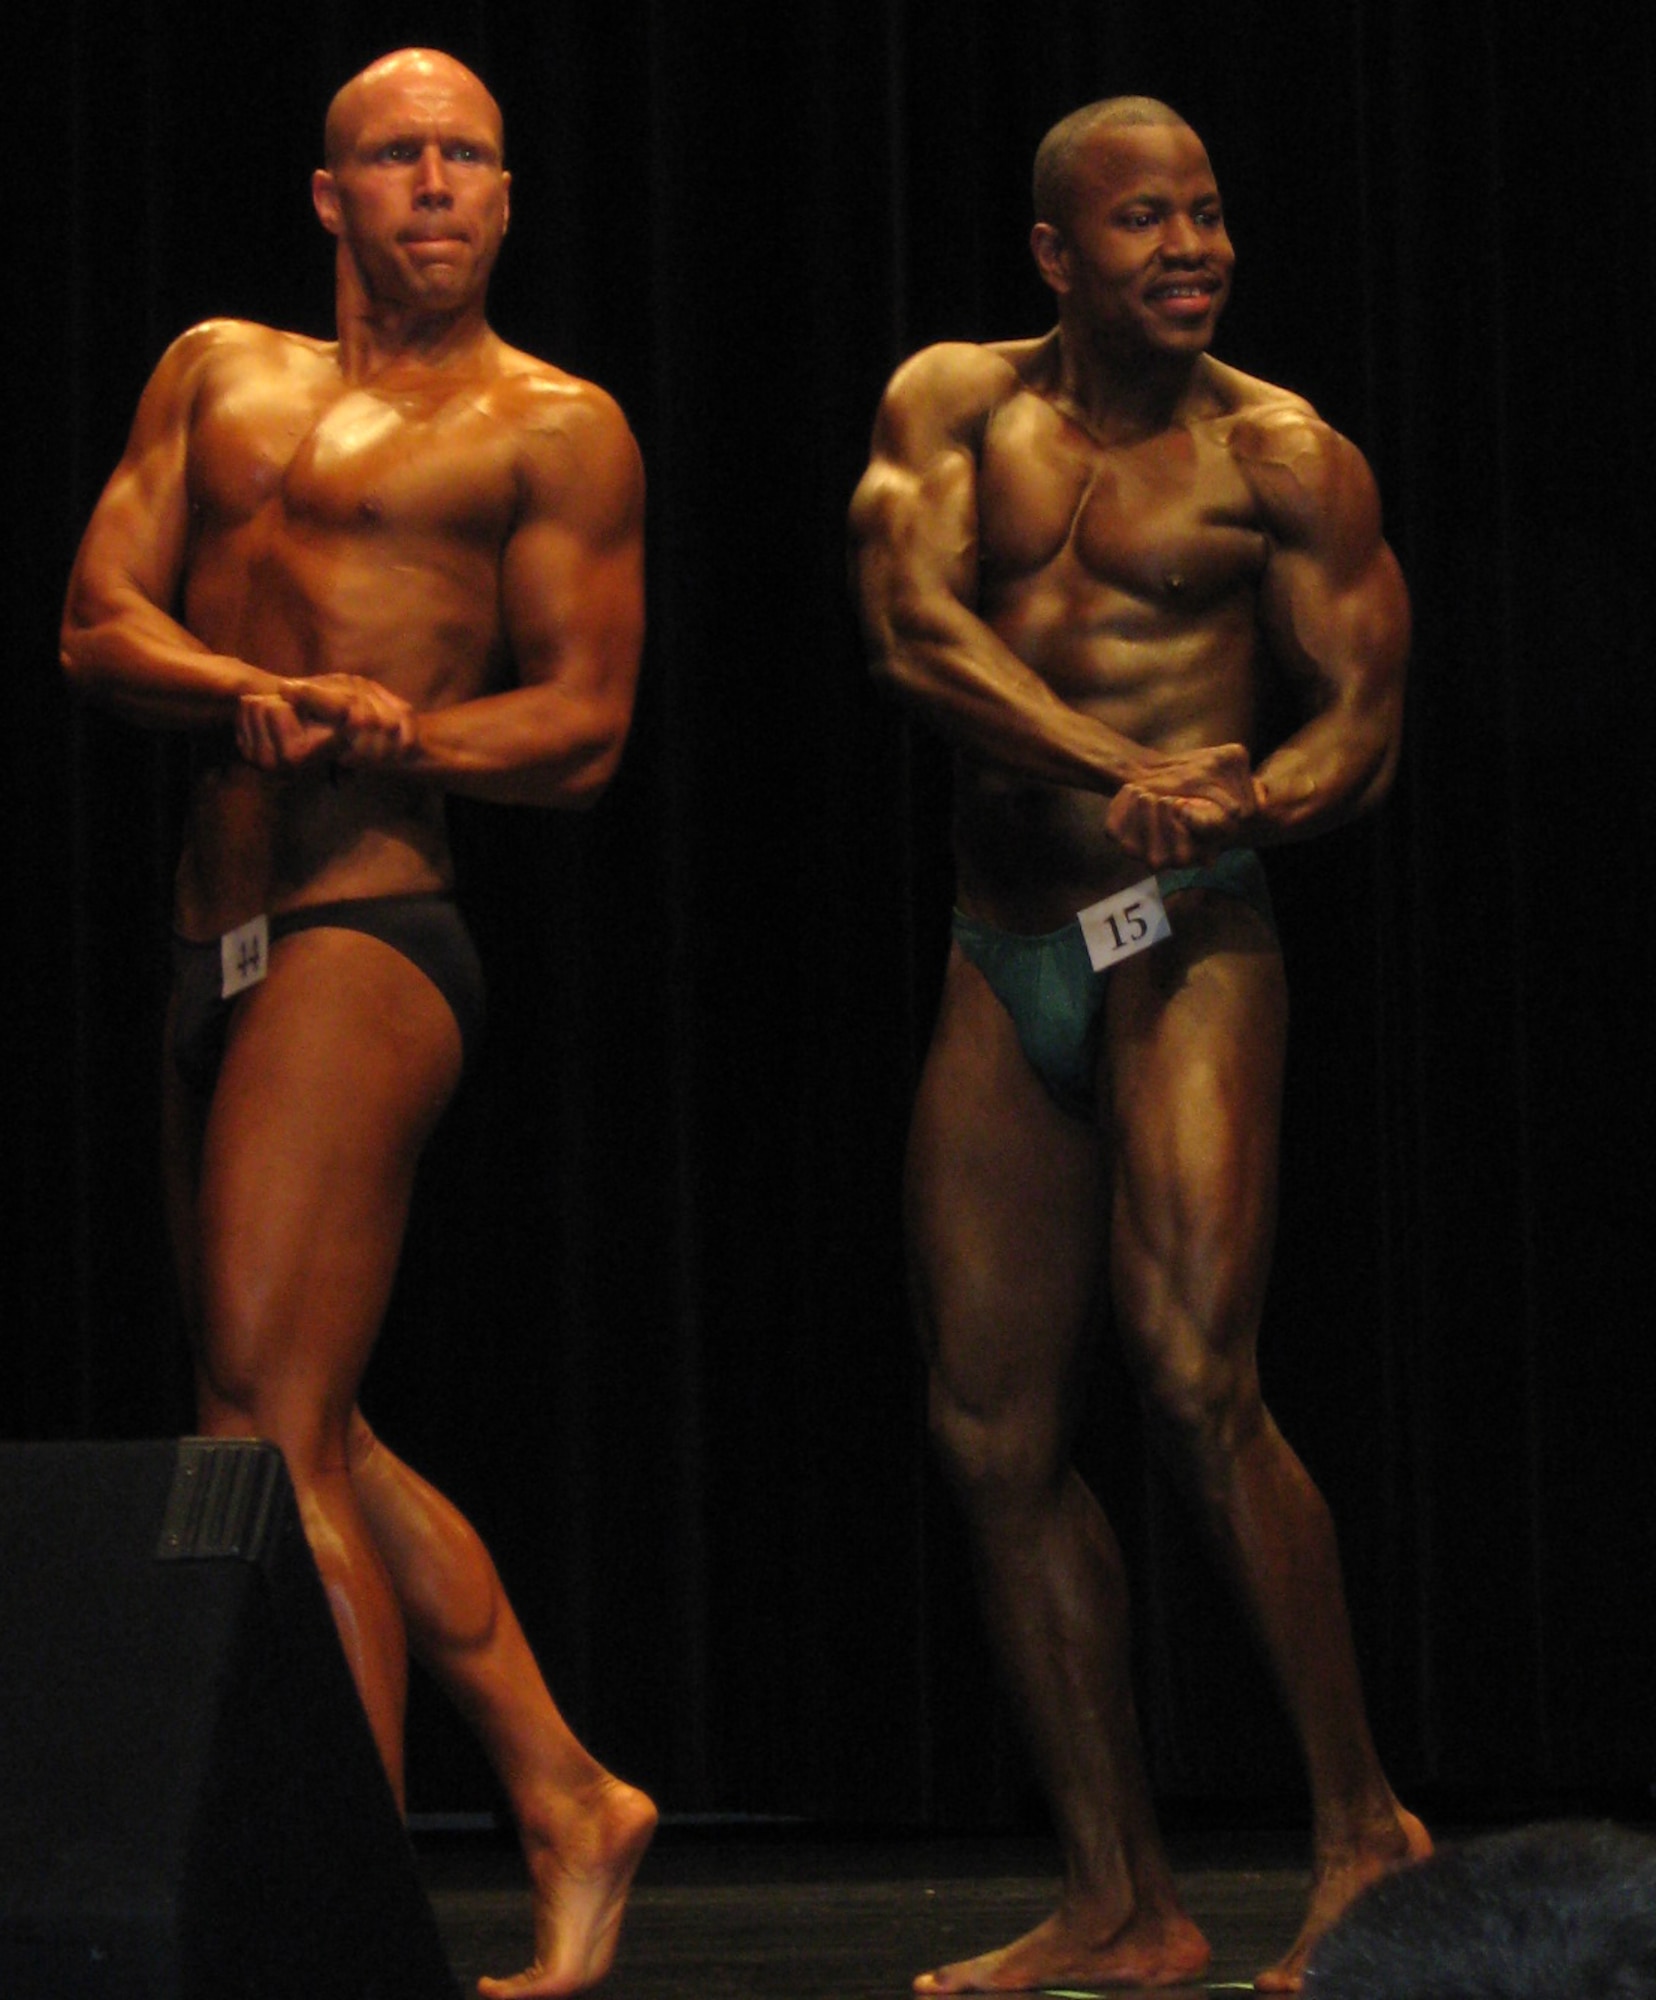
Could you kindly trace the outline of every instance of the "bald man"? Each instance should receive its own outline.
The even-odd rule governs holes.
[[[1273,1232],[1286,991],[1259,848],[1315,835],[1375,805],[1391,782],[1401,720],[1409,609],[1366,463],[1299,398],[1221,364],[1208,353],[1235,261],[1203,144],[1166,104],[1117,98],[1072,113],[1045,138],[1036,160],[1033,256],[1057,303],[1057,327],[1041,339],[927,349],[890,383],[851,518],[875,677],[947,736],[956,751],[954,944],[911,1128],[906,1216],[935,1440],[969,1518],[988,1623],[1021,1710],[1062,1841],[1066,1881],[1055,1913],[1026,1938],[918,1979],[921,1993],[1197,1982],[1210,1949],[1180,1903],[1153,1816],[1132,1702],[1124,1574],[1116,1541],[1069,1456],[1080,1355],[1103,1286],[1155,1440],[1259,1632],[1307,1761],[1314,1803],[1314,1884],[1301,1935],[1258,1988],[1298,1989],[1310,1945],[1369,1880],[1430,1846],[1383,1776],[1367,1726],[1328,1510],[1262,1402],[1255,1354]],[[1305,720],[1284,742],[1257,743],[1261,695],[1283,683]]]
[[[330,105],[313,205],[335,243],[337,339],[325,342],[232,320],[196,326],[169,349],[144,392],[126,451],[92,515],[68,589],[62,661],[75,688],[139,724],[192,732],[197,770],[175,890],[175,973],[165,1037],[164,1162],[173,1244],[195,1344],[200,1430],[281,1445],[339,1631],[393,1791],[402,1800],[406,1649],[410,1642],[478,1730],[515,1811],[536,1897],[536,1962],[514,1978],[480,1982],[486,1996],[567,1995],[603,1977],[655,1809],[584,1751],[553,1704],[483,1546],[460,1515],[372,1436],[355,1405],[398,1262],[416,1163],[474,1048],[484,1004],[477,956],[454,904],[444,808],[448,792],[565,811],[589,808],[615,772],[630,722],[642,640],[642,467],[625,419],[604,392],[503,343],[485,321],[486,287],[510,217],[500,110],[479,79],[445,54],[405,49],[349,81]]]

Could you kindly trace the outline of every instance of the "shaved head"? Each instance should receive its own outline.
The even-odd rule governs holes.
[[[1189,128],[1186,120],[1169,105],[1153,98],[1129,95],[1107,98],[1077,109],[1055,124],[1041,141],[1034,163],[1033,186],[1035,219],[1063,230],[1068,225],[1075,183],[1077,162],[1091,140],[1098,132],[1132,127],[1169,126]]]
[[[341,87],[330,103],[325,120],[324,163],[332,171],[347,151],[367,109],[388,86],[440,82],[465,87],[479,96],[491,117],[497,141],[503,148],[503,120],[497,103],[482,81],[464,65],[441,51],[413,48],[395,51],[375,61]]]

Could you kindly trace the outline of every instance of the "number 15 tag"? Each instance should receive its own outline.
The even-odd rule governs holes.
[[[1077,913],[1093,969],[1100,972],[1170,936],[1171,928],[1156,880],[1153,875]]]

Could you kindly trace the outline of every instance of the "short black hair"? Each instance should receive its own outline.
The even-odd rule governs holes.
[[[1050,128],[1039,145],[1034,161],[1033,190],[1035,219],[1062,228],[1067,225],[1076,157],[1095,130],[1137,126],[1189,125],[1182,115],[1161,100],[1142,96],[1122,95],[1099,100],[1073,111]]]

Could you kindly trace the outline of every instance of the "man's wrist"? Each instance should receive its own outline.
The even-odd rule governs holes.
[[[251,663],[234,657],[220,655],[221,659],[230,675],[232,699],[236,701],[248,696],[270,698],[290,699],[289,691],[290,683],[285,679]]]
[[[1114,743],[1108,745],[1100,762],[1100,772],[1103,782],[1099,788],[1110,795],[1147,782],[1164,759],[1155,752],[1133,743],[1128,739],[1118,737]]]

